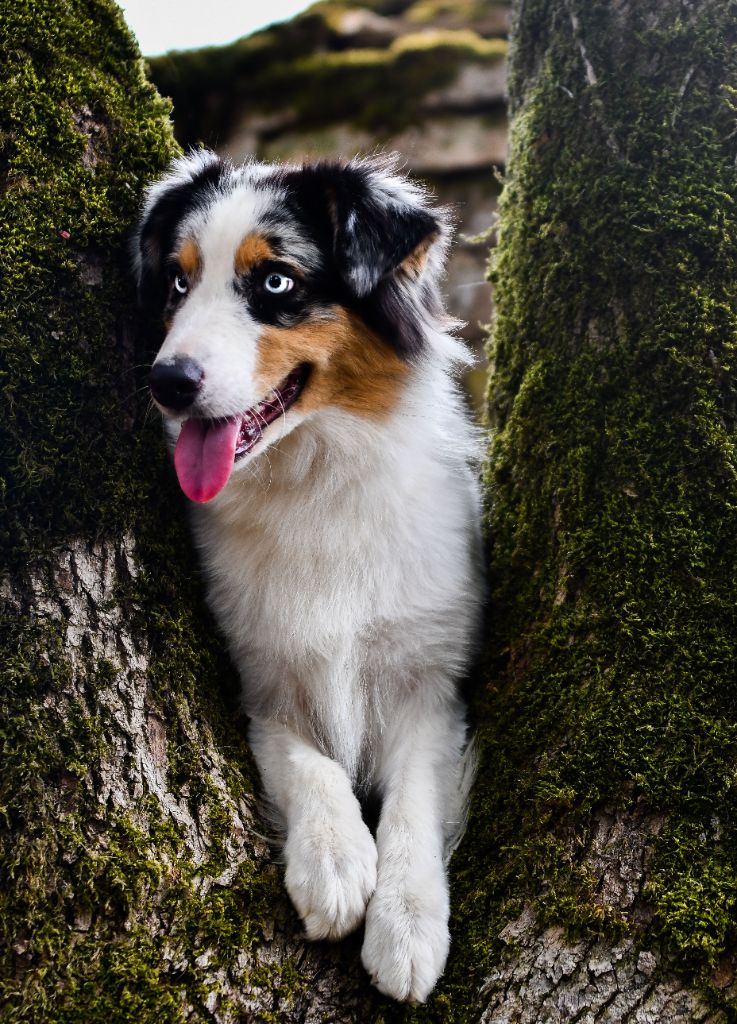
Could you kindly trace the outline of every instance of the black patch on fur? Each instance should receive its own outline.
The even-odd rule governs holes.
[[[425,342],[423,328],[412,305],[402,293],[401,288],[396,280],[389,278],[380,281],[373,293],[360,303],[357,310],[366,323],[392,346],[402,358],[410,359],[421,352]]]
[[[250,314],[261,323],[281,327],[293,326],[301,322],[318,307],[326,304],[320,302],[320,294],[322,290],[314,278],[298,276],[290,265],[275,259],[261,262],[248,270],[237,282],[237,290],[242,293],[246,300]],[[283,275],[295,281],[291,291],[276,295],[268,292],[265,286],[266,279],[273,273]],[[278,245],[271,241],[272,250],[278,251]]]
[[[329,162],[281,172],[278,181],[288,187],[290,211],[309,233],[323,253],[337,285],[335,299],[354,310],[404,358],[410,359],[423,347],[424,333],[417,312],[403,287],[397,271],[404,260],[431,236],[439,233],[440,224],[433,214],[417,203],[399,203],[384,193],[373,179],[370,168],[346,166]]]
[[[335,256],[350,287],[361,297],[369,294],[390,274],[429,236],[437,232],[439,224],[430,213],[420,206],[394,202],[377,190],[365,171],[345,167],[334,179],[333,192],[335,227]]]
[[[141,263],[141,271],[139,285],[139,301],[146,312],[162,312],[167,303],[170,287],[170,270],[167,265],[167,258],[172,250],[178,225],[187,214],[203,204],[222,182],[226,166],[218,160],[209,164],[187,181],[173,185],[161,194],[141,225],[138,240]]]

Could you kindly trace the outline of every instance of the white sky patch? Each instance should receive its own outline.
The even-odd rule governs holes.
[[[226,44],[275,22],[288,19],[311,5],[305,0],[271,0],[265,5],[235,0],[202,0],[196,3],[192,0],[118,0],[129,26],[137,37],[142,53],[147,56],[157,55],[173,49],[187,49]]]

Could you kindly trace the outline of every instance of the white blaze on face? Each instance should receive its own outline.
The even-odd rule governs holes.
[[[157,362],[171,362],[177,357],[189,357],[198,363],[204,371],[203,384],[197,403],[197,416],[216,419],[237,415],[263,397],[257,393],[254,378],[257,346],[262,326],[250,313],[242,297],[236,292],[234,264],[237,250],[244,237],[257,230],[266,210],[273,206],[274,198],[272,193],[241,187],[224,196],[220,194],[211,206],[187,219],[182,225],[179,234],[180,240],[193,239],[198,246],[201,268],[198,279],[174,316],[170,330],[157,358]]]
[[[268,426],[284,406],[281,394],[275,394],[271,404],[256,376],[258,347],[265,326],[251,313],[243,295],[236,287],[238,276],[272,256],[265,229],[267,211],[273,216],[279,197],[273,190],[255,188],[242,181],[232,192],[220,193],[208,208],[190,215],[180,226],[175,252],[181,253],[182,267],[188,260],[197,269],[189,275],[189,290],[172,317],[170,329],[156,362],[165,363],[184,358],[194,360],[203,370],[202,385],[190,418],[185,419],[176,438],[175,465],[182,489],[195,502],[209,501],[225,486],[232,472],[237,454],[244,454],[257,446]],[[280,241],[311,263],[318,257],[317,250],[287,223],[279,227]]]

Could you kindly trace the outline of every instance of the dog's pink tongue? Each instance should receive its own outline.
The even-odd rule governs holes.
[[[214,422],[193,418],[187,420],[183,425],[175,448],[174,461],[179,483],[186,496],[196,502],[207,502],[219,493],[227,482],[233,469],[236,446],[240,429],[240,418],[231,419]]]

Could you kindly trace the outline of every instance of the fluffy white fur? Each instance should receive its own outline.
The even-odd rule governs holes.
[[[464,818],[468,736],[456,683],[467,667],[477,625],[481,585],[478,550],[477,438],[452,379],[459,363],[467,361],[463,347],[429,313],[425,317],[426,350],[413,362],[396,410],[383,420],[354,415],[331,406],[304,416],[293,409],[267,429],[261,442],[237,466],[226,488],[210,503],[193,508],[195,534],[205,568],[210,602],[242,675],[244,702],[251,719],[250,740],[267,794],[285,830],[286,887],[311,939],[340,938],[366,920],[362,962],[380,991],[399,1000],[426,1000],[444,967],[449,947],[446,856]],[[204,267],[202,280],[176,318],[158,359],[186,353],[203,365],[209,390],[202,400],[206,416],[227,416],[258,402],[252,375],[259,329],[223,286],[239,240],[258,225],[269,196],[261,191],[252,203],[218,200],[197,231]],[[380,793],[381,811],[375,839],[364,823],[357,794]],[[388,176],[383,184],[389,194],[407,197],[406,183]],[[433,273],[442,258],[442,238],[430,254],[427,273]],[[167,423],[172,441],[180,428],[175,417]]]
[[[445,850],[464,818],[463,754],[467,731],[455,683],[466,666],[476,623],[480,585],[476,560],[477,493],[458,436],[458,409],[438,366],[415,373],[400,411],[385,425],[371,425],[336,410],[317,415],[252,462],[252,473],[240,473],[211,504],[195,508],[196,534],[208,572],[210,599],[246,681],[244,700],[252,719],[250,738],[267,794],[285,821],[286,886],[311,938],[341,938],[367,917],[363,961],[379,990],[398,999],[425,1000],[444,967],[449,944]],[[364,823],[354,790],[376,786],[384,799],[375,843]]]

